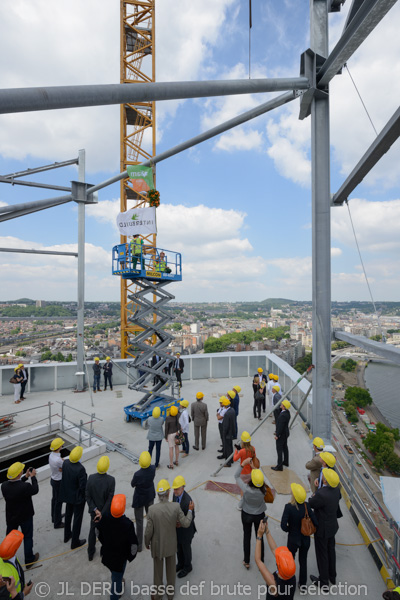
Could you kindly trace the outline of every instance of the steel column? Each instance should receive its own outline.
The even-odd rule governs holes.
[[[77,370],[76,374],[77,380],[77,391],[79,392],[84,390],[84,298],[85,270],[85,203],[81,201],[77,202],[78,214],[78,270],[77,293]],[[78,180],[85,183],[85,149],[79,150],[78,167]]]
[[[330,207],[330,168],[329,99],[328,95],[314,96],[311,109],[312,136],[312,289],[313,311],[313,363],[315,367],[313,374],[312,434],[321,436],[325,442],[331,439],[331,322],[330,314],[331,306],[331,256]],[[328,56],[328,0],[310,0],[311,32],[311,49],[321,56]]]

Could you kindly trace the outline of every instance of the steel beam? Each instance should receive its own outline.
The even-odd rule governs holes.
[[[77,202],[78,214],[78,259],[77,294],[77,370],[76,374],[77,380],[77,392],[83,391],[85,387],[84,375],[85,371],[84,364],[84,304],[85,278],[85,203],[81,201]],[[85,150],[79,150],[78,169],[78,179],[80,183],[85,183]]]
[[[313,342],[313,363],[315,367],[313,374],[312,433],[327,441],[331,438],[331,307],[331,243],[330,220],[330,145],[329,122],[329,96],[325,94],[321,96],[315,95],[311,105],[311,144],[312,166],[312,260]],[[310,36],[312,51],[323,57],[328,55],[328,8],[326,0],[310,0],[311,29]]]
[[[22,216],[67,203],[73,200],[72,195],[68,195],[49,199],[26,203],[22,203],[15,205],[10,205],[0,208],[0,222],[10,220]]]
[[[358,11],[361,6],[364,2],[364,0],[352,0],[352,4],[347,15],[347,16],[343,32],[348,26],[353,19],[355,15]]]
[[[353,346],[360,347],[367,351],[378,355],[392,362],[400,365],[400,348],[380,342],[374,341],[364,336],[355,335],[344,331],[334,331],[334,335],[335,339],[349,343]]]
[[[332,206],[340,206],[346,201],[351,193],[390,148],[395,141],[400,137],[400,106],[379,134],[340,188],[332,198]]]
[[[3,177],[12,179],[15,178],[22,177],[54,169],[75,164],[78,164],[78,158],[74,158],[76,159],[71,159],[66,161],[60,162],[56,162],[50,165],[46,165],[44,166],[31,169],[29,168],[24,171],[22,171],[6,175]]]
[[[149,83],[94,85],[7,89],[0,90],[0,114],[69,108],[143,102],[243,94],[247,94],[294,90],[306,90],[309,86],[308,79],[301,77],[290,78],[257,79],[249,80],[229,80]]]
[[[41,250],[27,249],[4,248],[0,248],[0,252],[26,253],[37,254],[57,255],[78,257],[77,253],[70,252],[52,251]]]
[[[329,82],[338,72],[388,12],[395,4],[398,0],[366,0],[354,15],[335,47],[330,54],[317,75],[318,87],[325,87]]]
[[[24,186],[40,188],[56,190],[61,191],[71,192],[71,187],[60,186],[48,184],[38,183],[26,181],[21,181],[2,176],[0,176],[0,183],[7,183],[13,185],[20,185]]]
[[[283,105],[291,101],[297,97],[296,92],[288,92],[275,98],[233,118],[182,143],[153,157],[149,160],[142,163],[145,167],[162,161],[218,135],[265,113],[273,109]],[[128,177],[127,171],[125,171],[103,182],[88,189],[86,193],[90,194]]]

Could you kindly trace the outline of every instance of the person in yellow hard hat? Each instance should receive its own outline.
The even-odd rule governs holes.
[[[239,460],[242,467],[241,478],[245,483],[249,482],[251,478],[252,466],[250,463],[243,466],[244,459],[251,458],[253,461],[256,456],[256,452],[254,447],[251,443],[251,436],[247,431],[243,431],[241,435],[241,440],[240,444],[235,444],[235,451],[233,459],[234,463]]]
[[[188,408],[189,404],[188,400],[183,399],[180,403],[179,416],[179,422],[181,430],[184,436],[185,440],[182,445],[182,455],[183,459],[189,455],[189,441],[188,437],[189,431],[189,422],[190,424],[189,416],[187,408]]]
[[[104,378],[104,391],[108,390],[107,389],[107,383],[108,383],[112,392],[113,389],[112,376],[113,362],[112,364],[111,359],[108,355],[106,358],[106,362],[103,366]]]
[[[22,400],[26,399],[24,395],[25,393],[25,389],[28,382],[29,377],[29,373],[28,370],[24,364],[20,363],[18,366],[19,369],[23,378],[21,382],[20,400]]]
[[[262,389],[263,398],[260,401],[261,406],[264,413],[265,413],[266,409],[265,397],[266,391],[267,378],[264,372],[263,368],[259,367],[253,378],[253,384],[252,382],[253,391],[253,395],[255,399],[256,393],[260,391],[260,385],[263,381],[265,384]],[[256,416],[254,410],[253,410],[255,418]]]
[[[20,403],[21,401],[21,384],[23,380],[23,377],[21,369],[18,364],[18,366],[14,368],[14,372],[13,376],[10,380],[10,383],[12,383],[14,387],[14,402],[16,403]]]
[[[165,560],[165,567],[167,583],[169,587],[168,598],[172,599],[174,595],[174,591],[176,576],[176,561],[177,543],[176,526],[178,522],[184,529],[190,526],[192,519],[194,508],[193,500],[189,503],[187,516],[184,514],[178,502],[169,502],[170,488],[171,486],[167,480],[163,479],[158,482],[156,492],[158,496],[159,502],[150,506],[147,518],[144,540],[147,549],[151,549],[151,553],[153,561],[154,584],[159,591],[163,583],[163,568]],[[154,593],[154,599],[160,600],[164,593]]]
[[[23,473],[25,466],[22,462],[15,462],[9,468],[7,472],[7,480],[1,484],[1,491],[6,504],[5,509],[5,513],[7,529],[7,534],[20,528],[24,536],[24,556],[26,568],[30,569],[39,559],[39,553],[34,553],[33,548],[33,521],[34,509],[32,500],[32,496],[38,494],[39,488],[35,469],[31,467],[27,469],[25,476]],[[28,483],[27,479],[31,479],[31,483]]]
[[[221,396],[219,400],[219,406],[217,409],[216,414],[218,425],[219,432],[221,440],[221,446],[219,450],[220,453],[223,453],[224,446],[223,445],[223,440],[222,429],[223,419],[228,407],[223,404],[224,400],[225,400],[225,396]]]
[[[340,480],[338,475],[333,469],[325,468],[322,471],[322,487],[316,490],[314,494],[309,500],[309,506],[315,510],[315,515],[318,521],[317,531],[314,535],[315,549],[319,576],[310,575],[311,581],[324,590],[329,590],[329,583],[336,585],[336,567],[335,536],[339,528],[338,524],[337,515],[340,497],[340,491],[339,486]]]
[[[51,442],[50,448],[51,452],[49,456],[49,464],[51,473],[51,477],[50,481],[52,489],[51,514],[52,521],[55,529],[64,528],[64,524],[62,521],[62,503],[59,499],[59,493],[61,484],[62,474],[63,459],[61,456],[61,451],[65,442],[62,438],[58,437]]]
[[[96,529],[100,521],[104,515],[109,513],[115,490],[115,478],[107,473],[110,465],[110,460],[108,456],[101,456],[97,463],[97,472],[89,476],[87,482],[85,496],[86,501],[88,505],[88,511],[91,517],[88,539],[88,560],[92,562],[96,549]]]
[[[291,501],[285,505],[281,520],[281,529],[288,533],[287,543],[287,547],[294,557],[299,549],[299,562],[300,570],[298,582],[300,589],[307,584],[307,557],[310,546],[310,536],[306,536],[301,533],[302,520],[307,512],[313,524],[317,526],[318,523],[313,511],[308,505],[306,501],[306,491],[302,485],[292,482],[291,487],[292,494]]]
[[[166,468],[173,469],[173,465],[178,466],[179,462],[179,453],[180,451],[179,446],[176,442],[176,435],[180,430],[179,420],[178,415],[178,410],[177,406],[172,406],[170,409],[170,413],[167,417],[165,421],[165,432],[164,430],[165,439],[168,443],[169,451],[169,464]],[[175,461],[173,461],[174,451],[175,447]]]
[[[96,391],[101,392],[100,385],[101,367],[100,363],[100,359],[97,357],[94,358],[93,371],[94,375],[93,376],[93,392],[96,393]]]
[[[287,441],[289,436],[289,431],[290,411],[291,403],[286,399],[280,404],[281,411],[277,420],[275,435],[277,454],[277,465],[271,469],[277,471],[282,471],[284,466],[289,466],[289,454]]]
[[[192,551],[191,546],[193,537],[196,532],[195,519],[195,512],[193,508],[192,516],[193,515],[191,523],[188,528],[182,528],[178,522],[176,531],[177,535],[177,559],[176,570],[178,578],[186,577],[192,570]],[[190,496],[185,490],[186,483],[184,478],[181,476],[177,476],[174,480],[172,485],[173,493],[173,502],[178,502],[182,511],[186,515],[188,514],[189,506],[192,500]]]
[[[323,452],[324,444],[322,439],[316,436],[313,440],[313,458],[305,464],[305,468],[309,470],[310,472],[308,479],[310,483],[311,491],[314,492],[316,488],[315,481],[317,479],[320,477],[322,466],[322,461],[319,455]]]
[[[233,460],[233,441],[235,434],[235,427],[236,429],[235,420],[235,413],[231,405],[230,398],[225,397],[222,403],[227,409],[224,415],[222,423],[222,432],[223,450],[222,454],[216,458],[221,459],[223,458],[228,459],[229,457],[229,461],[224,463],[224,467],[231,467]]]
[[[154,503],[155,493],[154,480],[156,472],[156,466],[151,464],[151,456],[149,452],[145,451],[140,454],[139,461],[140,469],[135,472],[132,479],[131,484],[134,490],[132,505],[134,509],[136,524],[136,531],[138,539],[138,552],[142,552],[143,540],[143,518],[144,510],[148,514],[149,507]]]
[[[202,447],[203,451],[206,447],[207,426],[208,424],[209,416],[207,404],[203,401],[204,395],[201,391],[196,394],[196,402],[191,403],[191,418],[193,422],[194,428],[194,444],[193,449],[199,451],[199,445],[200,431],[201,433],[201,437]]]
[[[233,389],[228,391],[226,395],[229,397],[231,403],[231,407],[232,407],[235,413],[235,427],[234,438],[232,439],[236,440],[237,439],[238,431],[237,418],[239,411],[238,407],[239,405],[239,397],[236,391],[236,390]]]
[[[159,406],[155,406],[153,409],[152,414],[144,423],[144,429],[148,430],[147,438],[149,442],[148,451],[151,457],[153,452],[154,444],[156,447],[155,468],[159,468],[161,449],[162,440],[164,439],[164,431],[163,427],[164,423],[164,419],[161,415],[161,411]]]
[[[249,466],[253,458],[248,457],[238,467],[235,473],[235,479],[243,494],[241,506],[241,517],[243,529],[243,545],[244,555],[243,564],[248,570],[250,565],[251,534],[253,526],[256,534],[259,524],[265,516],[266,505],[264,498],[266,493],[266,489],[263,472],[259,469],[251,469],[250,479],[248,483],[244,483],[241,477],[242,467]],[[262,560],[264,557],[264,547],[262,544]]]
[[[323,451],[319,454],[319,458],[321,462],[321,468],[319,473],[314,481],[314,488],[316,489],[322,487],[323,484],[322,479],[322,472],[324,468],[333,469],[336,463],[336,458],[332,453]]]
[[[62,470],[62,477],[60,491],[60,501],[66,502],[64,537],[64,543],[68,543],[71,539],[71,549],[78,548],[86,543],[86,539],[80,539],[80,535],[83,515],[85,504],[85,498],[87,479],[87,475],[86,470],[80,462],[83,452],[82,445],[74,447],[69,456],[69,460],[64,460]],[[73,524],[71,530],[72,518]]]

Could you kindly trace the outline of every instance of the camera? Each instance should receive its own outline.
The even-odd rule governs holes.
[[[266,524],[267,524],[268,518],[268,516],[265,516],[262,520],[263,523]]]

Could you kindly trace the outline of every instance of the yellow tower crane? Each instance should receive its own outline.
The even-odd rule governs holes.
[[[120,83],[155,82],[155,0],[120,0],[120,58]],[[121,172],[126,170],[128,165],[136,165],[155,156],[156,147],[155,112],[155,102],[142,102],[133,104],[125,104],[120,106],[120,164]],[[136,285],[130,280],[121,278],[121,358],[135,357],[135,351],[131,344],[136,334],[143,329],[130,322],[130,317],[134,315],[137,305],[128,297],[136,292]],[[133,190],[129,179],[121,180],[120,200],[121,213],[131,208],[146,207],[146,196]],[[144,245],[156,247],[156,234],[144,237]],[[126,236],[121,236],[121,243],[127,242]]]

